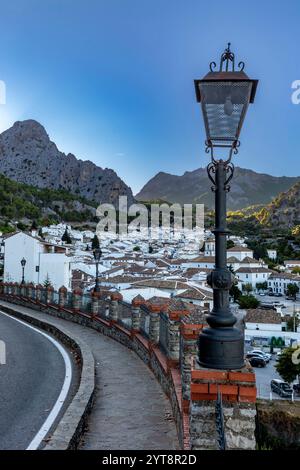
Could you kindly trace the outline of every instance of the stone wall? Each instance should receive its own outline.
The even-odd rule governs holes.
[[[224,425],[223,429],[225,437],[226,449],[231,450],[243,449],[246,450],[254,450],[256,446],[255,432],[256,398],[255,376],[252,369],[246,366],[245,368],[239,371],[228,371],[205,369],[200,366],[194,361],[191,371],[191,395],[190,418],[190,426],[191,448],[194,450],[219,450],[218,440],[220,437],[216,422],[216,402],[219,392],[221,399],[224,421]]]

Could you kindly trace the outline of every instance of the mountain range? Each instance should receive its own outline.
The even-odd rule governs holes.
[[[117,203],[118,195],[127,195],[129,204],[134,201],[131,189],[124,183],[112,169],[103,169],[92,162],[78,159],[71,153],[66,154],[58,150],[56,144],[52,142],[43,126],[35,120],[16,121],[13,126],[0,135],[0,173],[15,181],[42,188],[58,190],[65,190],[98,203]]]
[[[200,168],[193,171],[188,171],[180,176],[162,172],[157,173],[153,178],[149,180],[135,197],[138,201],[157,200],[164,200],[173,203],[204,203],[207,208],[213,208],[214,198],[211,189],[212,184],[208,178],[206,168]],[[286,191],[294,184],[298,181],[300,181],[300,177],[288,177],[284,176],[278,177],[260,173],[247,169],[236,167],[231,185],[231,191],[228,193],[227,206],[229,210],[237,210],[255,204],[267,204],[281,192]]]
[[[57,220],[77,221],[83,223],[87,220],[95,222],[95,209],[100,202],[117,203],[118,195],[127,195],[129,205],[135,200],[131,190],[112,169],[103,169],[90,161],[83,161],[70,154],[60,152],[54,142],[51,141],[43,126],[35,120],[16,121],[12,127],[0,134],[0,191],[1,195],[0,214],[4,221],[11,219],[27,219],[51,217]],[[237,212],[232,215],[234,219],[255,220],[265,226],[281,225],[291,227],[300,223],[300,177],[279,177],[258,173],[248,169],[236,167],[234,177],[231,183],[231,190],[228,194],[228,209]],[[160,172],[146,184],[135,198],[140,201],[163,200],[172,203],[204,203],[207,209],[213,208],[213,195],[205,167],[192,171],[186,172],[181,176]],[[245,209],[251,205],[251,210]]]

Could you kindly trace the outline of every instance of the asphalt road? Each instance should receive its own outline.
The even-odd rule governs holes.
[[[256,377],[257,395],[259,398],[270,399],[270,394],[271,390],[270,385],[272,379],[278,379],[283,380],[278,373],[275,368],[276,361],[274,356],[267,365],[263,368],[254,368],[255,373]],[[271,396],[273,400],[277,399],[281,399],[283,398],[273,392]],[[299,396],[295,394],[294,396],[294,400],[300,400]]]
[[[4,341],[6,346],[6,364],[0,364],[0,449],[26,449],[42,427],[53,408],[61,392],[65,379],[65,362],[62,355],[54,344],[37,331],[5,315],[0,312],[0,340]]]

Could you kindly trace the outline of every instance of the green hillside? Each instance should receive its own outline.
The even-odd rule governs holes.
[[[22,229],[29,225],[34,220],[40,225],[46,225],[62,221],[69,222],[78,222],[95,221],[95,210],[97,203],[63,190],[42,189],[14,181],[0,174],[0,230],[5,233],[14,230],[16,226]]]

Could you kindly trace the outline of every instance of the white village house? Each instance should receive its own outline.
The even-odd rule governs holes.
[[[253,291],[257,290],[257,284],[261,284],[267,281],[270,276],[271,276],[272,272],[271,270],[265,267],[258,267],[253,268],[247,267],[241,267],[236,270],[236,274],[238,281],[238,287],[242,290],[243,285],[247,284],[251,284]]]
[[[19,232],[4,238],[4,282],[16,282],[20,283],[22,279],[22,272],[21,259],[24,257],[26,261],[24,272],[25,283],[42,284],[48,278],[56,291],[63,285],[70,290],[71,286],[71,259],[67,254],[67,247],[48,243],[33,235],[22,232]]]
[[[268,288],[271,292],[276,293],[282,294],[283,296],[286,292],[288,283],[289,284],[296,284],[299,288],[300,290],[300,276],[288,273],[279,273],[273,272],[271,276],[268,279]]]

